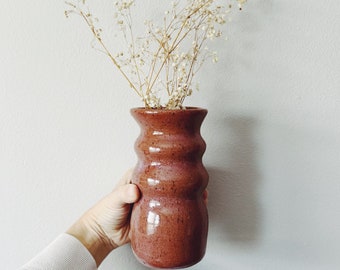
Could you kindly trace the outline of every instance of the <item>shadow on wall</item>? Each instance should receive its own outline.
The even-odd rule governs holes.
[[[215,142],[219,148],[218,157],[219,157],[218,166],[214,167],[206,166],[210,176],[208,189],[209,191],[209,207],[210,228],[216,232],[222,241],[237,242],[241,244],[249,245],[256,244],[260,236],[260,226],[261,216],[259,203],[257,195],[257,188],[259,184],[259,174],[257,170],[255,155],[256,149],[253,139],[253,133],[256,124],[254,119],[248,118],[240,118],[234,117],[223,121],[219,126],[220,130],[219,135]]]

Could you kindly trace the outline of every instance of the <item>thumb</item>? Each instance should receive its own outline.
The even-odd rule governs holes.
[[[124,206],[125,204],[129,204],[134,203],[138,200],[140,196],[140,192],[137,186],[133,184],[125,184],[127,185],[118,186],[111,194],[114,201],[117,206]]]

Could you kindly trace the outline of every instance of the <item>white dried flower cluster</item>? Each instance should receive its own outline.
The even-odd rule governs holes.
[[[116,26],[122,36],[117,36],[126,42],[126,50],[112,53],[108,50],[101,36],[102,29],[96,26],[97,19],[93,17],[86,4],[86,0],[79,0],[74,2],[66,2],[71,9],[65,12],[67,17],[71,12],[80,15],[86,22],[101,48],[109,57],[113,63],[128,82],[130,86],[143,100],[145,107],[152,108],[182,109],[185,98],[192,94],[193,79],[205,61],[210,57],[214,63],[218,61],[217,53],[208,49],[207,43],[222,36],[221,26],[227,22],[227,17],[232,7],[232,2],[236,2],[240,9],[247,0],[230,0],[229,5],[221,0],[179,0],[166,2],[170,5],[164,12],[164,17],[158,22],[146,19],[144,23],[146,31],[136,36],[134,32],[133,18],[134,0],[118,0],[114,2],[113,8],[115,9],[114,18]]]

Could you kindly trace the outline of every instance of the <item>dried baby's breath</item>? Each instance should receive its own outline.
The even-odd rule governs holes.
[[[71,14],[81,15],[92,33],[101,50],[107,55],[118,70],[128,82],[130,86],[140,97],[147,108],[153,108],[182,109],[185,98],[191,95],[193,91],[192,87],[194,77],[209,57],[214,63],[218,61],[217,52],[209,50],[207,43],[223,35],[221,26],[227,22],[227,17],[233,6],[232,1],[241,9],[246,0],[231,0],[227,5],[225,1],[213,0],[179,0],[162,2],[169,7],[164,12],[164,17],[159,22],[148,19],[144,21],[145,31],[136,37],[133,21],[135,14],[135,0],[118,0],[113,3],[115,27],[121,35],[116,37],[124,40],[126,49],[122,51],[111,52],[102,38],[102,29],[97,26],[98,20],[90,11],[86,0],[66,2],[70,9],[65,11],[66,18]]]

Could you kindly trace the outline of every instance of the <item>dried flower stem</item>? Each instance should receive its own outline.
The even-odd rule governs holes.
[[[111,53],[101,37],[101,29],[95,26],[96,20],[89,11],[85,12],[84,7],[87,0],[73,0],[76,2],[65,2],[71,9],[64,12],[67,17],[71,12],[82,16],[97,42],[119,71],[128,82],[130,86],[143,100],[145,107],[154,108],[164,107],[168,109],[174,109],[183,108],[183,103],[186,97],[191,95],[193,79],[204,63],[206,59],[212,57],[213,63],[217,61],[216,53],[205,48],[207,42],[221,36],[220,26],[226,23],[225,17],[230,10],[232,6],[224,3],[218,4],[219,0],[173,0],[171,9],[166,11],[161,26],[157,26],[153,21],[146,21],[147,33],[143,36],[136,37],[133,28],[133,17],[130,9],[135,5],[135,0],[116,0],[114,4],[116,11],[117,25],[126,44],[126,49],[116,54]],[[163,106],[160,94],[164,89],[168,99]],[[237,2],[240,9],[247,0],[228,0]]]
[[[93,24],[89,19],[89,18],[90,17],[81,10],[77,10],[79,11],[79,15],[83,18],[89,27],[93,35],[96,39],[103,49],[104,51],[113,63],[118,69],[123,76],[128,82],[130,87],[141,97],[142,97],[142,94],[132,82],[127,75],[121,68],[119,64],[118,64],[116,60],[107,48],[102,39],[96,30]]]

